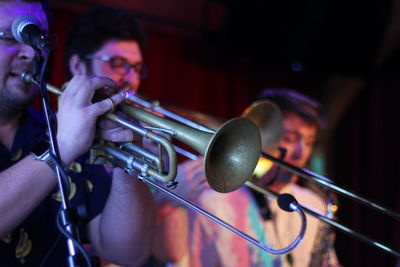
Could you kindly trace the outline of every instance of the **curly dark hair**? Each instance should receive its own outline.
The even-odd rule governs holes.
[[[85,56],[95,53],[98,50],[108,41],[113,39],[120,40],[133,40],[137,42],[142,50],[143,50],[147,41],[147,37],[143,28],[133,13],[128,11],[112,7],[99,5],[94,7],[77,17],[70,27],[67,37],[65,55],[64,59],[67,67],[69,58],[74,54],[78,55],[80,59],[84,61],[88,68],[90,69],[90,60],[85,59]],[[69,77],[70,75],[68,66],[67,68]]]
[[[48,0],[21,0],[21,2],[34,3],[40,3],[46,15],[47,19],[49,22],[50,23],[52,12],[51,14],[51,9],[50,4]],[[15,0],[0,0],[0,2],[18,2]]]
[[[301,117],[305,121],[320,128],[326,127],[326,119],[321,104],[315,100],[296,91],[292,89],[286,88],[266,88],[258,95],[257,100],[269,100],[276,104],[280,108],[282,112],[290,112],[295,114]]]

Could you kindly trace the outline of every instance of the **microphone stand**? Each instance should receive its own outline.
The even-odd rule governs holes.
[[[46,53],[44,61],[41,55],[41,51],[35,48],[35,56],[33,62],[33,76],[35,80],[39,82],[42,104],[47,124],[47,128],[49,135],[50,155],[55,165],[55,170],[57,177],[57,181],[61,199],[60,216],[62,227],[64,227],[67,233],[67,246],[69,254],[68,259],[68,267],[78,267],[77,263],[78,263],[76,250],[74,245],[78,242],[74,237],[77,234],[76,227],[73,222],[69,217],[73,213],[68,200],[69,191],[67,179],[64,179],[64,184],[62,179],[67,177],[63,169],[56,138],[56,128],[55,113],[50,106],[48,93],[46,87],[45,74],[51,53],[52,52]],[[57,220],[59,219],[57,215]]]

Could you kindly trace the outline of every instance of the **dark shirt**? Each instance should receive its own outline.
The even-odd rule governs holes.
[[[53,190],[20,225],[0,241],[0,266],[8,267],[17,266],[68,266],[67,262],[68,252],[65,238],[60,233],[56,225],[56,217],[61,205],[57,185]],[[105,204],[111,185],[111,175],[107,173],[104,167],[100,165],[90,165],[86,163],[88,155],[84,155],[70,165],[67,175],[71,182],[70,187],[70,208],[86,207],[87,213],[86,221],[92,219],[101,212]],[[47,130],[45,122],[41,113],[33,109],[29,109],[23,117],[19,126],[10,151],[0,144],[0,171],[4,170],[29,154],[30,149],[40,140],[48,138],[46,134]],[[85,223],[81,218],[79,226],[80,243],[86,242]],[[0,221],[3,216],[8,214],[0,214]],[[25,197],[21,194],[20,199]]]

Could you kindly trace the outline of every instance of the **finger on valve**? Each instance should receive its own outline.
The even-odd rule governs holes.
[[[99,128],[99,133],[101,138],[112,142],[138,142],[141,140],[141,136],[132,132],[131,130],[121,127],[117,127],[113,128],[103,129]]]
[[[114,95],[110,97],[106,97],[106,98],[93,104],[93,105],[96,110],[94,111],[98,114],[96,115],[101,115],[107,112],[114,112],[117,105],[118,105],[124,101],[126,96],[125,92],[121,92],[119,93]]]

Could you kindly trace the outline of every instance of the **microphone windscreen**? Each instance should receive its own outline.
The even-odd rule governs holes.
[[[297,203],[297,201],[291,194],[285,193],[279,195],[277,200],[279,207],[283,210],[290,212],[294,211],[293,210],[290,205],[292,203],[298,204]]]
[[[37,26],[40,27],[41,23],[34,17],[30,15],[22,15],[15,19],[12,24],[12,33],[15,39],[20,43],[25,43],[23,39],[22,32],[23,29],[28,25],[32,25],[32,24]]]

